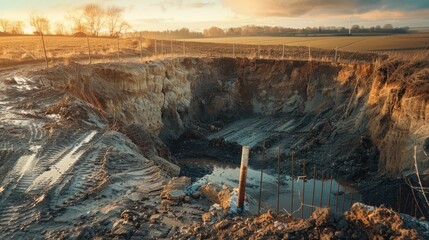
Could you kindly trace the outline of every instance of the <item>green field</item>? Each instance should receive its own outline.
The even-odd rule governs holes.
[[[220,43],[241,44],[264,45],[277,45],[298,46],[309,46],[317,48],[329,49],[333,49],[337,47],[341,50],[358,51],[381,51],[404,50],[417,50],[429,48],[429,33],[418,33],[414,34],[405,34],[376,36],[337,36],[315,37],[240,37],[218,38],[186,39],[183,40],[187,41]]]

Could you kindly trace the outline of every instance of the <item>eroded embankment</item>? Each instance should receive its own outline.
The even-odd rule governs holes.
[[[373,169],[396,175],[413,168],[410,159],[413,144],[421,146],[429,135],[429,104],[428,65],[424,63],[394,61],[370,64],[342,64],[319,62],[231,59],[201,59],[180,58],[142,64],[125,63],[119,64],[103,64],[87,66],[75,65],[60,67],[42,73],[44,83],[66,91],[92,104],[109,119],[122,125],[137,123],[168,142],[186,132],[195,134],[195,130],[205,133],[204,128],[215,132],[221,130],[215,137],[223,137],[228,140],[251,139],[247,143],[256,146],[266,139],[271,147],[285,146],[284,154],[289,155],[290,149],[295,148],[297,155],[317,164],[335,167],[338,175],[359,175]],[[259,124],[253,120],[253,131],[257,136],[249,136],[245,134],[232,136],[231,131],[223,132],[225,123],[254,114],[274,118]],[[428,163],[421,147],[418,147],[417,157],[423,167]],[[235,132],[249,126],[249,121],[237,126]]]

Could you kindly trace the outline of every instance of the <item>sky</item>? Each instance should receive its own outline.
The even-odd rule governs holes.
[[[0,0],[0,18],[8,18],[22,21],[27,25],[30,13],[35,12],[45,16],[54,23],[64,21],[66,13],[80,8],[87,3],[97,3],[103,6],[115,5],[125,9],[124,18],[133,25],[133,30],[160,30],[175,29],[186,27],[194,31],[201,31],[212,26],[217,26],[222,28],[235,27],[246,25],[263,25],[289,27],[297,28],[327,26],[348,27],[349,23],[367,27],[390,23],[397,27],[407,26],[412,27],[429,27],[429,0],[297,0],[91,0]],[[30,27],[26,26],[25,31],[31,32]]]

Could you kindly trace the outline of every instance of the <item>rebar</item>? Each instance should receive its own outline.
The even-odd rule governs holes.
[[[331,198],[332,190],[332,185],[333,179],[331,174],[330,181],[330,188],[328,198],[328,207],[331,208],[330,202]]]
[[[301,211],[301,218],[304,218],[304,212],[305,196],[305,190],[306,174],[306,168],[305,170],[306,163],[304,159],[303,166],[303,183],[302,194]]]
[[[324,173],[322,173],[322,183],[320,195],[320,202],[319,206],[322,207],[323,205],[323,197],[324,183]]]
[[[291,190],[291,195],[290,210],[291,214],[293,213],[293,209],[294,195],[294,150],[292,150],[292,161],[291,165],[292,163],[291,172],[291,180],[292,178],[291,183],[292,183]]]
[[[262,161],[261,168],[260,185],[259,199],[258,208],[258,216],[260,213],[261,205],[262,191],[263,175],[263,166],[265,165],[263,165],[265,161],[265,141],[263,142],[262,151]]]
[[[337,184],[337,190],[336,194],[335,207],[335,212],[337,212],[338,205],[338,201],[339,193],[340,185],[338,181]]]
[[[316,180],[316,165],[314,165],[313,174],[313,185],[312,200],[312,206],[314,206],[314,200],[315,192],[315,188],[316,184],[315,186]]]
[[[279,214],[280,204],[280,174],[280,146],[278,146],[278,165],[277,172],[278,176],[277,181],[277,214]]]

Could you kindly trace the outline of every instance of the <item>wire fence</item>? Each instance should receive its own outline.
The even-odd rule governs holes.
[[[66,64],[72,61],[87,64],[102,62],[142,62],[150,60],[174,57],[182,57],[239,58],[289,60],[322,61],[346,63],[367,62],[372,62],[378,59],[387,57],[374,53],[365,53],[354,51],[341,51],[337,49],[326,49],[314,48],[310,45],[300,47],[284,45],[243,44],[212,43],[178,40],[151,39],[142,37],[124,38],[106,38],[54,36],[40,36],[5,37],[0,40],[0,65],[27,63],[43,63],[48,67],[59,64]]]

